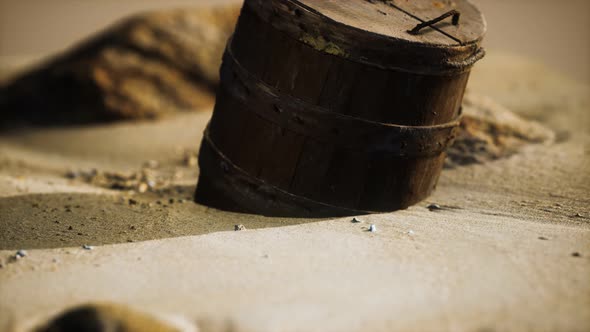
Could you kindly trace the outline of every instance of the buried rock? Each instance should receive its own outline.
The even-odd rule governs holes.
[[[0,87],[0,107],[3,111],[1,122],[8,126],[15,123],[33,124],[37,125],[83,123],[129,119],[150,119],[177,112],[192,111],[213,103],[213,93],[218,80],[218,69],[226,40],[233,30],[238,13],[239,7],[233,6],[226,7],[215,6],[149,13],[131,17],[68,51]]]
[[[144,313],[137,312],[125,306],[112,304],[95,304],[93,305],[85,305],[71,309],[63,313],[49,322],[44,326],[38,328],[34,332],[77,332],[81,331],[96,332],[148,332],[152,331],[165,332],[175,332],[183,330],[191,331],[185,327],[182,329]]]
[[[490,161],[511,156],[524,146],[528,144],[550,143],[554,141],[555,137],[554,133],[537,122],[525,120],[488,97],[472,94],[466,94],[463,103],[463,116],[456,140],[447,151],[447,156],[445,168],[451,168]]]

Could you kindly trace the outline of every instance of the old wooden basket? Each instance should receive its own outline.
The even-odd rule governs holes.
[[[485,55],[480,45],[485,29],[485,22],[480,12],[466,0],[371,0],[246,0],[233,37],[228,43],[221,70],[221,82],[212,119],[204,134],[199,157],[200,176],[195,198],[197,202],[221,209],[275,216],[312,217],[352,215],[403,209],[426,198],[435,187],[444,162],[446,148],[452,141],[459,122],[462,99],[472,65]]]

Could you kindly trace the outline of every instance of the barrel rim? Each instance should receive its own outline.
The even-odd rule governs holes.
[[[407,40],[368,31],[336,21],[320,13],[308,10],[296,0],[245,0],[241,15],[254,15],[264,23],[283,33],[295,41],[300,42],[320,52],[370,66],[388,70],[397,70],[413,73],[439,75],[450,75],[469,71],[474,64],[485,56],[485,51],[480,45],[485,33],[486,20],[480,12],[485,31],[479,38],[465,43],[454,45],[432,44]],[[298,11],[308,13],[293,20],[293,13]],[[340,27],[334,30],[333,26]]]
[[[425,45],[432,47],[450,48],[458,46],[463,46],[471,44],[480,43],[487,32],[487,22],[483,14],[471,0],[462,0],[468,5],[475,9],[479,15],[478,18],[482,25],[482,32],[479,37],[466,42],[462,41],[456,44],[442,44],[425,41],[414,41],[406,39],[362,29],[354,26],[339,22],[320,12],[314,8],[304,3],[300,0],[286,0],[292,2],[319,16],[328,21],[332,22],[332,24],[339,25],[351,29],[357,30],[358,32],[376,35],[397,42],[404,42],[410,44],[415,44],[415,46],[420,47]]]

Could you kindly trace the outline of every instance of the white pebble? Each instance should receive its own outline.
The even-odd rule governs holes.
[[[92,250],[95,248],[92,246],[84,244],[82,247],[83,249],[88,250]]]
[[[416,233],[412,230],[410,230],[406,233],[409,235],[413,235]]]
[[[23,257],[27,256],[27,251],[23,250],[18,250],[16,253],[15,257],[16,259],[25,258]]]
[[[352,223],[362,223],[362,220],[359,219],[355,217],[352,219]]]
[[[376,232],[377,230],[376,226],[373,224],[371,224],[368,230],[370,232]]]

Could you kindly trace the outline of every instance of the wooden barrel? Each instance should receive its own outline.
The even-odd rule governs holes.
[[[274,216],[313,217],[352,215],[403,209],[427,197],[435,187],[444,162],[445,150],[453,140],[461,112],[461,105],[471,66],[485,55],[480,45],[485,29],[485,22],[480,12],[467,1],[395,0],[245,0],[234,35],[228,43],[221,70],[221,82],[213,115],[203,139],[199,157],[200,175],[195,201],[220,209]]]

